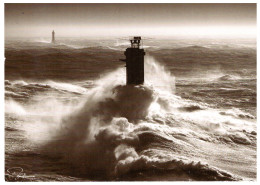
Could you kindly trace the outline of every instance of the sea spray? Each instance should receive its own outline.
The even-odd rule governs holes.
[[[148,55],[146,56],[145,57],[145,61],[144,65],[145,73],[145,84],[150,85],[152,85],[154,88],[166,91],[172,93],[174,93],[175,89],[175,77],[169,72],[171,71],[166,70],[164,66],[157,62],[152,56]]]
[[[225,158],[218,153],[217,147],[229,149],[229,144],[255,145],[254,123],[249,120],[243,120],[225,115],[218,110],[209,107],[205,104],[184,99],[173,94],[174,86],[174,77],[152,58],[148,56],[145,61],[146,68],[145,75],[146,84],[137,86],[125,86],[125,69],[118,69],[106,75],[94,82],[95,87],[86,91],[73,103],[56,102],[51,100],[53,108],[51,110],[48,102],[45,106],[35,105],[38,109],[38,113],[45,112],[42,118],[37,115],[38,120],[32,119],[31,123],[23,125],[24,130],[31,136],[35,134],[39,137],[27,137],[38,144],[38,152],[47,156],[54,157],[67,164],[69,168],[73,168],[70,175],[87,177],[88,179],[99,180],[119,179],[129,174],[137,175],[141,172],[158,171],[162,170],[172,175],[185,174],[190,178],[200,180],[234,180],[241,179],[225,171],[207,164],[209,152],[216,158],[220,156]],[[63,89],[73,92],[69,86],[52,82],[50,88]],[[22,107],[28,116],[32,116],[33,110]],[[54,110],[58,110],[63,114],[56,114]]]
[[[121,68],[116,71],[106,75],[95,82],[96,87],[86,92],[82,99],[83,103],[77,105],[73,104],[64,104],[50,100],[54,106],[50,109],[46,106],[34,105],[39,109],[43,109],[42,112],[38,109],[38,113],[47,112],[43,116],[47,116],[49,110],[50,117],[41,119],[31,124],[27,124],[24,128],[33,141],[42,144],[41,151],[49,154],[53,156],[57,155],[63,158],[68,162],[74,165],[76,161],[80,161],[79,168],[83,168],[82,165],[88,167],[88,173],[101,170],[106,174],[111,172],[115,173],[115,166],[116,159],[112,152],[118,145],[111,146],[115,139],[119,142],[126,143],[130,142],[134,143],[138,139],[137,135],[127,136],[123,127],[117,131],[114,125],[119,125],[123,124],[128,125],[138,124],[139,121],[145,119],[149,112],[149,108],[155,97],[152,87],[140,86],[125,86],[125,73]],[[51,81],[46,83],[52,88],[63,89],[73,92],[72,85],[68,85],[64,83],[59,83]],[[66,111],[60,115],[56,114],[53,108],[58,112],[59,107],[66,108],[64,107],[76,106],[70,109],[71,112]],[[155,62],[151,60],[151,63],[156,70],[151,72],[155,74],[163,73],[163,68],[156,66]],[[98,153],[102,154],[109,153],[109,157],[100,156],[99,160],[93,160],[92,156],[99,156]],[[28,115],[37,113],[37,110],[32,110],[27,108]],[[77,88],[76,91],[85,92],[81,89]],[[165,87],[173,84],[164,83]],[[104,161],[106,157],[110,162]],[[103,167],[108,166],[109,170]],[[24,83],[20,85],[29,85]],[[125,136],[129,139],[123,139]],[[32,135],[41,136],[36,137]],[[99,161],[100,165],[96,162]]]

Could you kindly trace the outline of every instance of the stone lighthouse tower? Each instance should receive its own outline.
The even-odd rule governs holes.
[[[126,61],[126,77],[127,85],[136,85],[143,84],[144,82],[144,56],[145,54],[144,49],[142,49],[140,48],[141,44],[141,38],[140,36],[136,36],[130,39],[131,45],[131,47],[127,48],[125,52],[124,53],[126,57],[127,58],[123,61]]]
[[[53,29],[52,34],[52,43],[55,43],[55,33]]]

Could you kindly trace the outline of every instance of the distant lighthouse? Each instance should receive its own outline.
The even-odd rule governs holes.
[[[53,29],[52,34],[52,43],[55,43],[55,33]]]
[[[136,85],[143,84],[144,82],[144,56],[145,54],[144,49],[140,49],[141,36],[136,36],[130,39],[131,45],[131,47],[126,49],[126,50],[124,53],[127,59],[121,60],[126,62],[126,77],[127,85]]]

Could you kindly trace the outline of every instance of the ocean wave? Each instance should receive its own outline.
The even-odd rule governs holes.
[[[7,126],[5,127],[5,131],[11,131],[11,132],[15,131],[19,131],[19,129]]]
[[[190,106],[184,107],[180,107],[179,110],[190,112],[197,111],[198,110],[202,110],[202,108],[200,106],[196,105],[192,105]]]
[[[6,91],[5,93],[7,97],[12,96],[29,96],[28,91],[27,93],[26,90],[32,91],[36,91],[40,92],[46,90],[51,90],[49,89],[60,91],[75,93],[82,94],[86,93],[87,89],[85,87],[90,88],[88,87],[93,86],[93,83],[89,82],[86,82],[82,84],[86,86],[84,87],[78,85],[74,85],[70,83],[59,82],[51,81],[47,81],[39,83],[30,82],[26,82],[22,80],[14,81],[8,81],[8,80],[5,82],[7,87],[6,88],[10,91]],[[23,90],[26,92],[21,92]],[[19,93],[18,90],[20,91]]]
[[[166,154],[159,156],[153,157],[149,157],[144,154],[137,157],[136,155],[134,159],[129,157],[124,160],[120,160],[118,164],[116,169],[117,173],[121,176],[126,173],[135,172],[140,172],[140,171],[144,173],[150,170],[154,171],[155,175],[163,171],[164,175],[168,173],[173,176],[179,175],[188,174],[189,178],[194,180],[215,181],[215,180],[220,181],[227,181],[242,180],[242,179],[231,174],[227,172],[200,162],[193,161],[180,159],[163,160],[170,157]],[[129,153],[129,149],[125,149],[124,153]]]
[[[101,91],[95,91],[80,109],[72,115],[62,119],[62,125],[64,125],[64,129],[59,129],[54,132],[55,134],[50,137],[48,142],[43,145],[43,152],[47,151],[52,155],[56,155],[61,156],[64,160],[81,169],[80,173],[91,176],[100,171],[104,174],[103,178],[117,178],[133,171],[145,171],[150,169],[179,170],[184,173],[188,173],[190,177],[202,180],[236,180],[240,178],[208,165],[202,165],[189,158],[187,151],[193,150],[193,140],[204,138],[201,140],[206,141],[205,137],[212,138],[206,142],[218,141],[221,143],[227,137],[235,143],[247,145],[251,143],[250,139],[239,131],[234,131],[238,128],[234,125],[235,129],[231,129],[230,124],[224,122],[218,124],[213,122],[205,125],[203,115],[185,115],[195,113],[189,111],[184,114],[180,112],[170,116],[172,120],[166,124],[158,124],[157,121],[149,122],[152,118],[149,111],[150,106],[156,99],[157,94],[151,89],[145,86],[133,87],[135,86],[119,86],[111,89],[111,94],[105,91],[109,95],[100,94],[96,97],[95,93]],[[181,159],[186,157],[191,162],[185,162]],[[193,119],[199,116],[203,116],[199,120]],[[154,151],[153,155],[147,151]],[[175,125],[177,120],[179,126]],[[163,153],[168,153],[167,157]],[[195,176],[200,174],[200,177]],[[219,121],[222,119],[215,119]],[[162,119],[165,119],[163,115]]]
[[[219,147],[231,151],[246,163],[247,158],[240,153],[239,148],[256,146],[256,126],[254,118],[247,120],[221,113],[222,110],[212,108],[206,104],[185,99],[173,94],[175,88],[174,77],[152,59],[146,62],[147,68],[146,74],[151,76],[147,84],[135,86],[126,86],[122,76],[122,70],[118,70],[106,75],[99,80],[95,82],[96,86],[88,91],[76,102],[68,104],[52,99],[48,101],[41,102],[37,105],[27,108],[16,102],[6,102],[6,111],[14,113],[19,106],[25,116],[37,115],[37,119],[33,118],[29,123],[22,125],[31,143],[36,143],[40,154],[58,158],[70,167],[77,171],[77,175],[81,175],[93,180],[99,178],[103,180],[118,179],[126,175],[137,172],[145,173],[150,170],[165,171],[175,174],[181,173],[192,179],[199,180],[242,180],[240,176],[234,175],[234,171],[228,172],[224,169],[215,166],[214,160],[223,165],[222,159],[228,156],[224,149],[222,153],[217,152]],[[47,87],[40,84],[39,88],[56,88],[70,91],[75,90],[79,86],[50,82]],[[238,158],[230,159],[230,166],[236,164]],[[162,77],[159,82],[152,75]],[[29,83],[24,86],[33,85]],[[77,90],[82,91],[82,87]],[[213,157],[214,161],[209,158]]]
[[[28,98],[29,96],[29,94],[25,92],[17,92],[17,93],[9,91],[6,90],[5,93],[5,97],[7,98],[11,97],[9,98]]]
[[[244,112],[239,109],[235,108],[232,109],[230,109],[225,111],[221,111],[220,114],[222,115],[226,115],[231,116],[236,118],[247,119],[255,119],[257,118],[249,113]]]
[[[218,78],[218,80],[223,81],[232,80],[236,80],[241,79],[241,77],[233,75],[229,75],[227,74],[225,75],[224,75]]]

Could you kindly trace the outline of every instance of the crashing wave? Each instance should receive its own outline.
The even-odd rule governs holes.
[[[232,75],[227,75],[229,74],[222,76],[218,78],[218,80],[223,81],[231,80],[235,80],[240,79],[240,77]]]
[[[95,82],[96,86],[88,91],[76,103],[66,104],[57,100],[41,103],[37,111],[34,106],[27,108],[17,103],[7,102],[6,110],[15,114],[16,107],[19,107],[22,113],[27,116],[37,114],[37,120],[33,119],[31,124],[23,125],[30,141],[37,143],[39,153],[52,157],[56,157],[77,171],[77,175],[95,179],[101,178],[102,180],[119,179],[130,174],[154,171],[158,172],[162,171],[172,174],[184,174],[193,180],[240,180],[243,179],[215,166],[206,159],[214,156],[216,160],[225,158],[225,154],[214,154],[214,150],[219,147],[229,149],[234,145],[250,145],[255,144],[256,138],[254,134],[255,124],[249,120],[243,120],[226,115],[219,114],[219,110],[211,108],[204,104],[193,102],[172,94],[174,90],[174,78],[159,65],[152,60],[146,62],[147,68],[146,75],[149,79],[147,84],[136,86],[125,86],[122,77],[122,70],[117,70]],[[78,88],[60,83],[61,87],[55,83],[45,83],[52,87],[69,90]],[[159,81],[151,76],[161,76]]]

